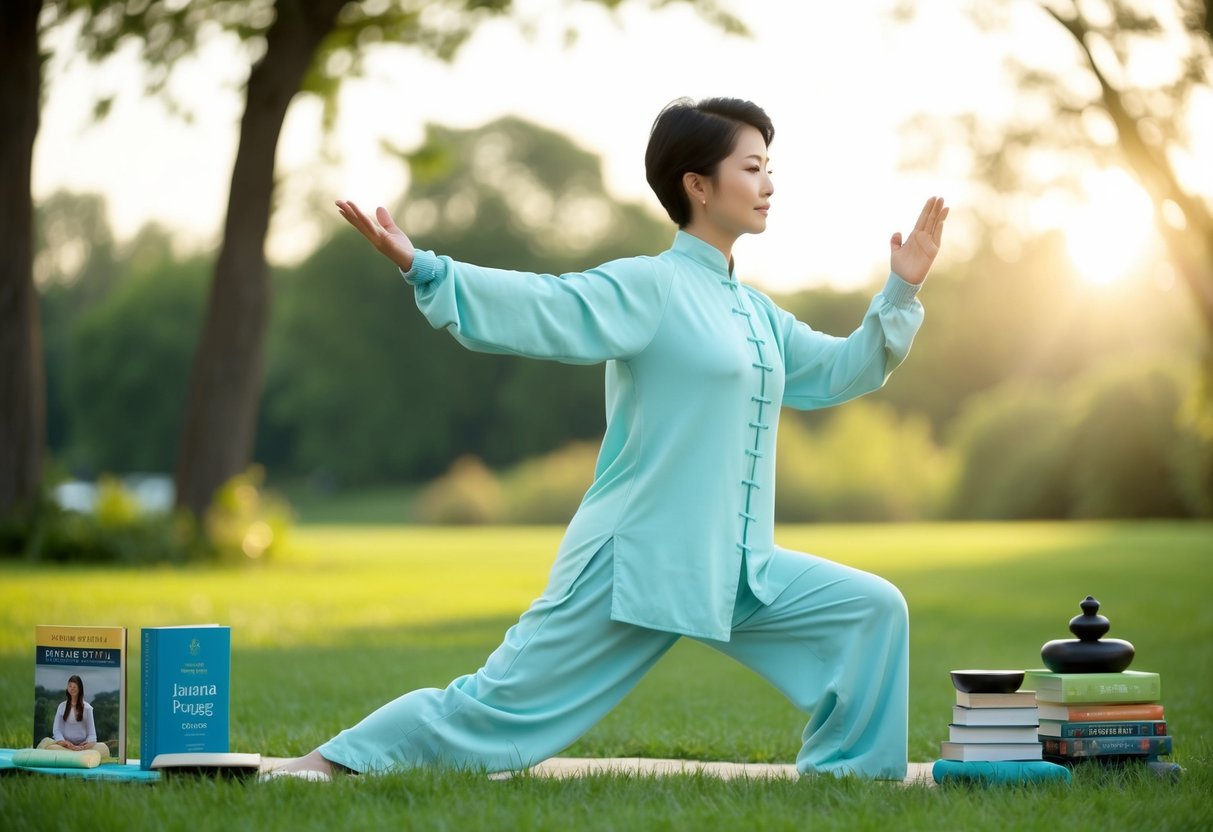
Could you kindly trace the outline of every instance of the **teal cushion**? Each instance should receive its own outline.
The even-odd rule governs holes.
[[[1069,783],[1071,779],[1070,770],[1065,766],[1043,761],[1007,761],[997,762],[940,760],[933,763],[932,774],[936,783],[955,781],[983,783],[1005,783],[1020,784],[1038,782],[1058,781]]]

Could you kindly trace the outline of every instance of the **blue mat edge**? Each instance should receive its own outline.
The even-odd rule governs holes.
[[[24,773],[80,779],[125,782],[155,783],[161,779],[161,773],[157,771],[140,771],[138,760],[128,760],[127,764],[111,763],[104,763],[92,769],[18,766],[12,762],[13,755],[18,749],[0,749],[0,776],[16,773]]]

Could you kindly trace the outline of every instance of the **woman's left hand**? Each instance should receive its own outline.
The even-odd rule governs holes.
[[[901,233],[897,231],[890,240],[892,271],[910,284],[921,284],[925,279],[939,250],[944,223],[949,211],[941,197],[932,197],[927,200],[914,228],[903,241]]]

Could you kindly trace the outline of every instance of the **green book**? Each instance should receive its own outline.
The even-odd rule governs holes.
[[[1141,703],[1158,702],[1162,698],[1159,673],[1127,670],[1119,673],[1055,673],[1045,670],[1027,670],[1022,687],[1035,689],[1038,702],[1067,704],[1076,703]]]

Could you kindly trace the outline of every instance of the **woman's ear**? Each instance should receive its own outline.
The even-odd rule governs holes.
[[[706,188],[706,178],[697,173],[692,172],[688,172],[683,175],[683,186],[691,203],[705,204],[708,195]]]

